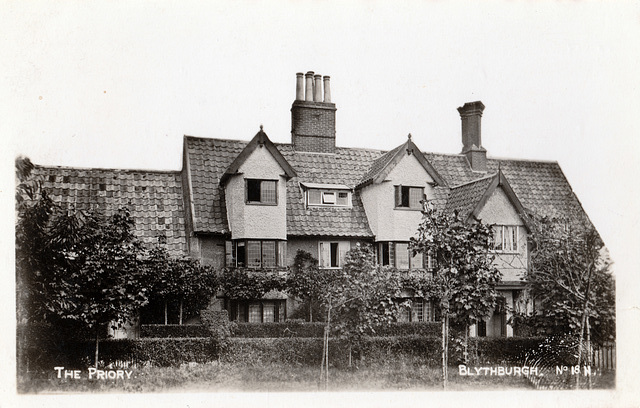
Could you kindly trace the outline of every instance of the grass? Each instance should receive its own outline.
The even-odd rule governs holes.
[[[204,392],[227,391],[272,392],[315,391],[324,390],[324,383],[320,381],[320,367],[272,365],[256,366],[240,366],[214,362],[205,364],[185,365],[178,367],[147,367],[134,369],[130,379],[120,380],[89,380],[85,371],[79,380],[57,379],[55,371],[29,381],[19,381],[18,391],[22,393],[146,392],[180,392],[193,391]],[[370,366],[357,369],[330,369],[328,391],[359,391],[442,390],[440,369],[426,366]],[[449,372],[449,390],[480,390],[533,389],[531,383],[523,377],[467,377],[459,376],[457,370],[452,367]]]

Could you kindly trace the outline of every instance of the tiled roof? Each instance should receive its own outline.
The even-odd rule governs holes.
[[[298,175],[287,182],[287,227],[289,235],[302,236],[334,236],[367,237],[372,236],[362,203],[356,190],[353,195],[353,208],[305,207],[300,183],[342,184],[354,188],[375,175],[392,160],[398,148],[388,152],[370,149],[336,147],[335,154],[310,153],[294,151],[291,144],[274,144]],[[576,216],[586,219],[586,215],[557,163],[507,159],[487,159],[489,172],[472,172],[465,155],[442,154],[425,152],[424,157],[451,188],[437,186],[435,197],[430,197],[438,208],[456,208],[467,211],[477,199],[483,187],[500,168],[525,209],[538,214]],[[224,197],[224,190],[219,187],[220,178],[228,167],[246,146],[248,142],[242,141],[185,137],[185,144],[188,156],[194,214],[194,232],[229,233]]]
[[[455,187],[451,188],[447,202],[446,201],[445,211],[452,211],[457,210],[462,219],[466,220],[476,207],[492,182],[497,175],[486,177]]]
[[[190,178],[190,195],[193,206],[193,230],[197,232],[220,233],[229,233],[225,204],[224,189],[220,187],[220,179],[231,164],[246,146],[249,142],[232,140],[185,137],[185,148],[188,159],[187,165]]]
[[[277,146],[287,160],[296,170],[298,177],[290,180],[287,185],[287,229],[289,235],[304,236],[373,237],[362,202],[357,191],[352,196],[352,208],[310,207],[306,208],[299,182],[331,184],[342,184],[352,188],[356,185],[375,159],[381,156],[382,152],[374,150],[341,148],[337,147],[334,154],[320,154],[297,152],[288,144],[281,144]]]
[[[127,207],[135,220],[134,235],[149,246],[162,242],[172,255],[186,255],[185,220],[180,175],[176,172],[170,172],[106,169],[90,169],[36,166],[33,175],[39,176],[53,201],[63,206],[72,206],[80,210],[96,208],[108,215],[113,213],[117,208]]]
[[[456,155],[429,153],[424,153],[425,157],[430,161],[438,173],[449,182],[449,186],[456,186],[489,176],[501,170],[518,198],[527,212],[539,215],[554,216],[563,216],[576,219],[582,222],[589,220],[557,162],[491,158],[487,159],[488,172],[476,172],[472,171],[465,155]]]

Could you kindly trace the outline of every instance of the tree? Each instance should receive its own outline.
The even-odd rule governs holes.
[[[218,286],[218,280],[214,270],[210,267],[201,264],[198,260],[182,257],[171,257],[165,248],[158,247],[151,250],[145,264],[154,280],[151,300],[160,300],[164,306],[164,324],[168,323],[167,303],[174,301],[179,304],[179,324],[183,324],[183,314],[188,313],[196,313],[205,308],[216,293]]]
[[[532,232],[530,236],[531,248],[531,268],[526,278],[536,305],[540,306],[535,314],[518,316],[540,333],[567,334],[577,338],[578,365],[582,357],[583,341],[586,336],[586,349],[589,351],[591,340],[600,345],[615,339],[615,282],[610,270],[610,262],[600,236],[589,222],[581,223],[560,218],[546,217],[534,217]]]
[[[321,270],[318,266],[318,260],[313,257],[310,253],[302,250],[298,250],[294,259],[294,263],[290,272],[287,277],[287,282],[286,284],[288,293],[301,299],[307,304],[309,311],[309,321],[313,323],[313,310],[321,306],[323,296],[336,277],[336,270],[332,269]]]
[[[469,325],[487,316],[495,307],[497,296],[495,285],[501,280],[501,274],[493,264],[492,247],[493,232],[491,227],[479,221],[468,223],[463,220],[456,211],[449,213],[437,211],[425,202],[423,208],[423,217],[418,229],[417,236],[410,241],[410,247],[414,255],[420,253],[431,256],[436,266],[433,277],[427,279],[421,284],[423,293],[438,300],[442,322],[442,369],[443,387],[447,387],[448,349],[449,335],[451,321],[461,323],[465,328],[465,349],[468,336]]]
[[[351,366],[353,346],[357,346],[365,335],[374,335],[377,328],[387,323],[397,320],[400,312],[405,305],[397,301],[401,294],[402,287],[399,273],[393,268],[375,266],[373,252],[370,245],[357,244],[354,248],[347,252],[342,269],[336,271],[337,276],[327,288],[323,298],[327,309],[327,323],[325,331],[325,346],[323,354],[323,364],[328,370],[328,342],[331,331],[339,338],[345,339],[349,346],[349,365]]]
[[[141,243],[135,239],[132,232],[134,222],[127,209],[120,209],[108,216],[94,210],[83,211],[57,206],[35,180],[31,179],[28,159],[18,159],[16,163],[19,182],[16,192],[17,197],[16,256],[17,289],[26,293],[17,298],[24,305],[18,305],[19,318],[21,322],[48,322],[54,324],[74,322],[94,331],[96,337],[95,362],[98,363],[99,337],[100,329],[108,324],[122,324],[135,316],[140,307],[147,303],[151,281],[142,264],[143,249]]]
[[[272,290],[280,291],[285,289],[286,281],[284,277],[277,271],[270,272],[266,271],[253,271],[242,268],[230,268],[223,270],[220,279],[220,287],[229,299],[253,299],[260,298]]]

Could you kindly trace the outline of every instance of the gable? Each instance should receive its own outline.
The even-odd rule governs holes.
[[[508,225],[525,225],[522,218],[518,212],[515,206],[509,198],[502,186],[498,186],[493,191],[476,217],[487,224]]]

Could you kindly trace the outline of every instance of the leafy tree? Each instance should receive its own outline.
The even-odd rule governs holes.
[[[582,341],[585,336],[588,350],[592,341],[599,345],[615,339],[615,282],[610,270],[610,262],[600,236],[590,223],[571,222],[565,219],[545,217],[535,217],[529,240],[531,244],[531,268],[526,278],[536,305],[540,306],[535,314],[518,316],[540,333],[567,334],[577,337],[578,359],[582,358]]]
[[[100,328],[110,323],[121,324],[133,317],[141,306],[146,304],[151,281],[142,264],[143,249],[132,233],[134,221],[126,209],[120,209],[108,217],[97,211],[81,211],[57,206],[31,176],[30,171],[33,167],[27,159],[18,159],[16,165],[19,183],[16,192],[17,197],[16,256],[17,289],[24,292],[18,299],[19,322],[49,322],[55,324],[74,322],[94,331],[96,336],[95,362],[97,366]]]
[[[309,321],[313,323],[313,309],[321,307],[322,299],[328,288],[336,277],[336,270],[332,269],[321,270],[318,266],[318,260],[313,257],[310,253],[299,249],[294,259],[294,263],[290,272],[287,277],[286,287],[288,293],[301,299],[307,304],[309,312]]]
[[[443,387],[447,387],[448,347],[451,321],[462,324],[465,329],[465,349],[469,325],[485,317],[494,310],[497,297],[495,286],[501,279],[501,274],[493,264],[493,258],[490,251],[492,247],[493,232],[491,227],[481,222],[466,223],[455,210],[453,213],[438,212],[425,202],[423,210],[423,218],[418,228],[417,237],[411,239],[410,246],[413,254],[421,253],[430,255],[436,265],[433,277],[425,279],[417,284],[425,295],[438,300],[442,322],[442,365]]]
[[[377,328],[389,322],[396,321],[402,308],[407,306],[397,301],[401,294],[402,287],[399,273],[393,268],[379,267],[374,264],[374,256],[370,245],[357,245],[347,252],[342,269],[336,271],[337,276],[327,288],[324,297],[327,310],[327,324],[325,332],[325,347],[323,360],[328,368],[328,354],[326,349],[331,331],[339,338],[345,339],[349,345],[349,363],[351,366],[352,347],[358,345],[363,336],[375,334]]]
[[[196,313],[205,308],[208,304],[211,297],[215,295],[218,287],[218,280],[214,270],[210,267],[201,264],[198,260],[184,257],[180,258],[170,256],[165,248],[158,247],[151,250],[146,262],[146,266],[154,279],[151,299],[161,301],[164,305],[164,323],[168,324],[167,303],[174,301],[179,302],[179,324],[183,324],[183,316],[185,312],[189,314]]]

